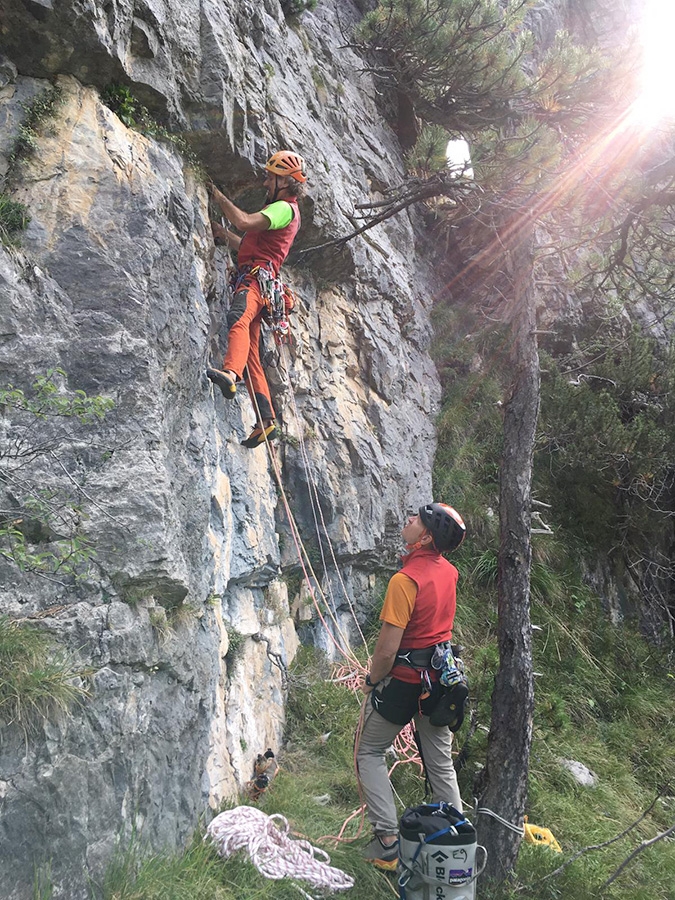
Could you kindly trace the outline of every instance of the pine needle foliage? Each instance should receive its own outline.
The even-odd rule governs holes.
[[[511,98],[523,88],[522,60],[530,45],[530,37],[519,29],[528,3],[523,0],[510,0],[506,5],[493,0],[380,0],[375,10],[367,14],[357,30],[357,39],[381,55],[381,61],[372,68],[378,79],[409,94],[418,113],[424,120],[462,132],[490,121],[504,121],[509,118]]]
[[[427,126],[422,131],[414,147],[406,157],[406,162],[409,172],[418,177],[427,177],[432,174],[447,166],[446,149],[450,136],[446,130],[439,126]]]
[[[590,566],[593,555],[602,554],[608,566],[624,573],[636,587],[643,600],[672,631],[675,611],[670,590],[674,573],[671,524],[675,511],[675,383],[673,350],[633,330],[623,333],[605,323],[595,323],[595,335],[561,360],[548,356],[543,364],[547,374],[542,383],[542,404],[535,476],[556,511],[555,520],[583,549]],[[654,622],[648,629],[659,631]]]

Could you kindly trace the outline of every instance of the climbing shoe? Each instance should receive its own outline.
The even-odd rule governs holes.
[[[366,861],[372,864],[376,867],[388,871],[396,871],[398,861],[399,847],[399,843],[398,839],[390,846],[385,845],[377,833],[363,851],[363,856]]]
[[[252,432],[247,439],[241,442],[241,445],[249,449],[253,449],[265,443],[266,439],[269,441],[277,438],[277,431],[275,425],[271,424],[264,429],[258,426],[254,427]]]
[[[211,368],[207,368],[206,372],[207,376],[220,390],[225,399],[233,399],[236,393],[236,383],[223,371]]]

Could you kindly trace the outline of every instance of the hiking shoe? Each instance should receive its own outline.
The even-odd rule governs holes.
[[[376,834],[371,841],[363,851],[363,856],[366,861],[371,863],[378,868],[387,871],[395,871],[398,863],[399,843],[398,839],[390,846],[386,846],[382,841],[379,835]]]
[[[225,399],[233,399],[236,393],[236,383],[223,371],[207,367],[206,372],[207,376],[220,390]]]
[[[241,445],[249,449],[253,449],[263,444],[268,440],[268,441],[276,439],[278,434],[274,423],[264,429],[256,426],[248,438],[241,442]]]

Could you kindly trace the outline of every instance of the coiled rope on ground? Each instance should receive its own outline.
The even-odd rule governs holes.
[[[239,850],[246,850],[255,868],[264,876],[273,880],[288,878],[300,879],[321,890],[332,892],[347,890],[354,886],[354,879],[341,870],[330,865],[330,856],[306,840],[291,838],[288,821],[280,813],[269,816],[255,807],[241,806],[221,813],[212,820],[207,829],[207,835],[213,841],[220,856],[227,858]],[[313,900],[310,895],[296,885],[305,897]]]

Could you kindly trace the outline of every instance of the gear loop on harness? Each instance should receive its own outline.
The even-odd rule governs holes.
[[[263,265],[245,265],[238,268],[231,276],[230,287],[233,296],[252,276],[257,279],[260,289],[260,293],[266,307],[263,318],[273,332],[274,340],[277,345],[290,342],[290,325],[288,317],[296,303],[296,295],[272,270]]]

